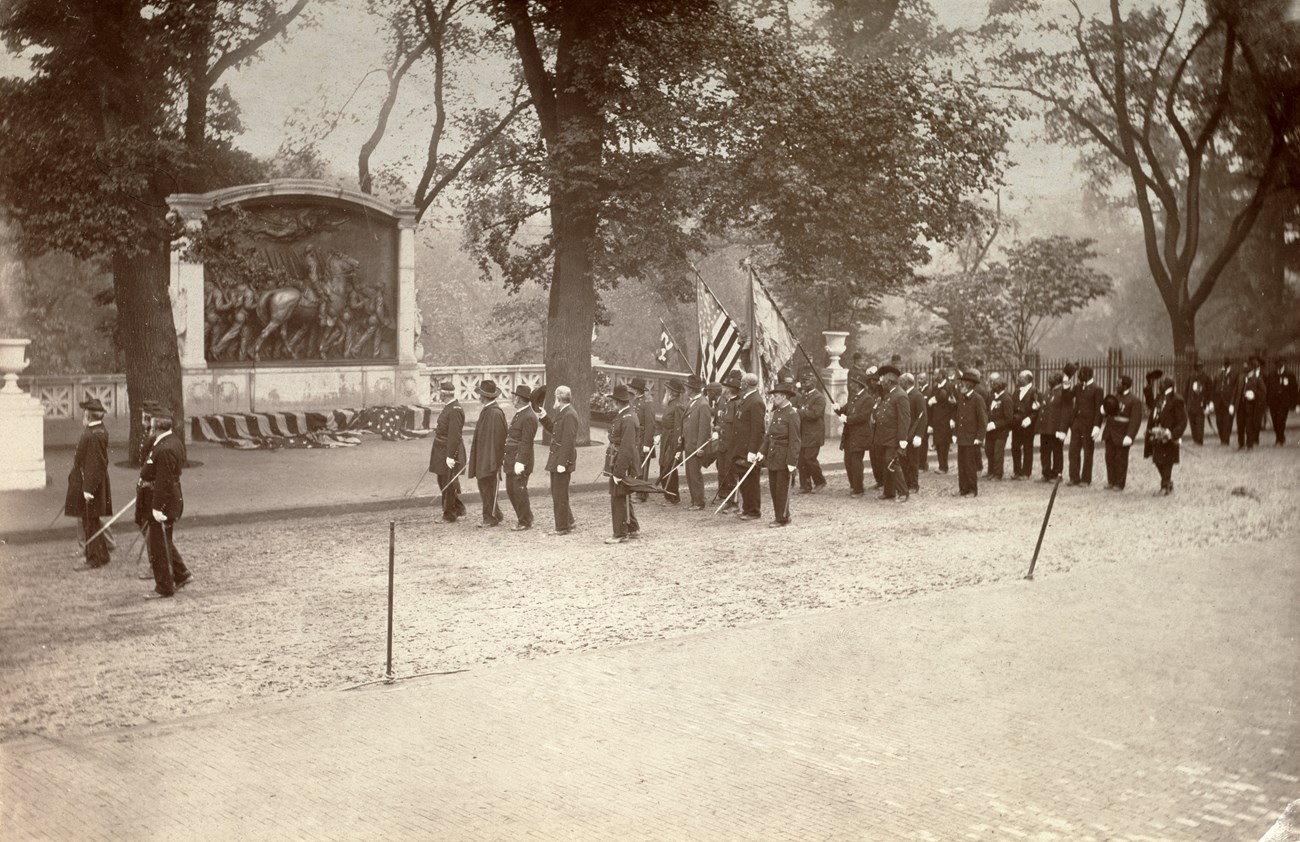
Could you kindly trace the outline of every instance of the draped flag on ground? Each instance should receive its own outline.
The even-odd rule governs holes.
[[[697,300],[697,313],[700,337],[700,375],[705,382],[719,381],[738,363],[741,347],[740,335],[733,322],[706,284],[697,276],[696,294]]]
[[[769,293],[751,267],[749,273],[752,287],[753,314],[756,346],[760,357],[773,382],[779,371],[790,363],[799,352],[799,344]]]
[[[376,433],[388,441],[428,436],[436,409],[418,405],[405,405],[319,411],[262,413],[229,413],[191,417],[191,439],[218,442],[229,448],[245,450],[295,448],[349,447],[362,443],[362,433]]]

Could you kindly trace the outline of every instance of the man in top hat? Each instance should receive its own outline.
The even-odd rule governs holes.
[[[881,454],[885,483],[880,499],[895,499],[902,503],[910,497],[906,477],[901,462],[905,456],[911,424],[910,407],[907,395],[899,385],[900,372],[897,367],[887,364],[878,369],[883,396],[877,404],[873,417],[873,444]]]
[[[1200,360],[1194,360],[1183,394],[1185,405],[1193,440],[1198,445],[1203,445],[1204,441],[1205,421],[1207,412],[1212,410],[1213,380],[1203,369]]]
[[[449,380],[440,382],[439,395],[443,405],[436,422],[430,456],[429,471],[434,474],[441,490],[443,522],[453,523],[467,512],[460,498],[460,481],[458,475],[466,463],[466,454],[463,440],[464,410],[456,397],[453,383]]]
[[[909,493],[919,491],[919,474],[922,460],[925,431],[928,425],[927,401],[917,386],[915,376],[910,373],[904,373],[899,380],[899,386],[907,396],[910,419],[910,426],[906,437],[907,443],[901,458],[902,467]]]
[[[1065,377],[1064,372],[1052,372],[1048,378],[1048,390],[1039,412],[1037,422],[1040,446],[1041,481],[1050,482],[1060,476],[1063,469],[1063,444],[1065,419],[1063,415],[1064,405],[1064,389],[1063,384]]]
[[[101,527],[101,517],[111,517],[113,512],[108,464],[108,436],[103,424],[106,411],[98,398],[89,398],[78,404],[83,411],[82,421],[84,428],[78,442],[73,465],[69,475],[64,510],[66,516],[78,518],[82,525],[85,561],[76,570],[89,570],[107,565],[110,560],[109,541],[106,534],[100,534],[92,540]]]
[[[550,534],[560,536],[569,534],[576,526],[570,506],[569,487],[576,460],[576,447],[579,425],[579,418],[571,403],[571,391],[568,386],[557,386],[554,392],[554,412],[546,417],[543,422],[551,434],[551,439],[546,469],[550,474],[554,521],[554,529]]]
[[[811,369],[805,369],[802,375],[800,388],[796,397],[795,404],[800,421],[799,437],[801,448],[798,461],[798,480],[801,493],[811,493],[826,487],[826,481],[818,460],[819,453],[825,439],[826,396],[820,387],[816,372]]]
[[[1101,403],[1104,396],[1101,389],[1094,381],[1092,367],[1085,365],[1078,368],[1078,383],[1075,387],[1069,429],[1070,434],[1069,457],[1069,486],[1091,486],[1095,444],[1101,438]]]
[[[642,377],[634,377],[629,383],[632,397],[631,406],[634,413],[637,417],[638,425],[639,449],[638,478],[648,481],[650,456],[654,447],[657,419],[653,403],[649,400],[647,383]],[[636,492],[637,502],[645,502],[648,498],[648,492]]]
[[[1253,449],[1259,442],[1259,435],[1265,416],[1264,409],[1267,405],[1267,386],[1263,374],[1263,360],[1258,356],[1251,356],[1248,360],[1246,371],[1240,381],[1234,403],[1236,410],[1235,414],[1238,430],[1238,448]]]
[[[719,436],[715,443],[717,467],[718,487],[715,499],[721,500],[727,498],[734,487],[739,475],[731,458],[732,446],[734,442],[736,416],[740,398],[741,374],[737,369],[733,369],[726,374],[721,382],[723,387],[723,394],[715,408],[715,424]],[[739,504],[733,495],[723,511],[738,510]]]
[[[539,420],[531,402],[532,389],[520,383],[513,393],[515,412],[509,424],[504,446],[503,456],[506,473],[506,491],[516,515],[517,523],[512,529],[516,532],[532,528],[533,519],[527,485],[534,466],[534,443]]]
[[[1233,365],[1230,359],[1225,357],[1221,367],[1214,379],[1212,404],[1216,419],[1219,437],[1222,445],[1226,446],[1230,444],[1231,431],[1236,411],[1235,403],[1240,382],[1240,374]]]
[[[870,416],[874,405],[867,393],[866,374],[860,370],[848,375],[848,397],[844,405],[835,410],[843,419],[843,429],[839,448],[844,452],[844,464],[852,498],[864,495],[864,455],[870,446],[871,440]]]
[[[616,414],[611,425],[609,441],[606,452],[605,469],[609,476],[609,489],[611,500],[612,537],[605,540],[606,544],[620,544],[631,538],[638,538],[640,531],[632,501],[632,492],[622,480],[629,478],[639,478],[639,459],[641,451],[637,416],[630,406],[631,396],[626,385],[620,384],[614,387],[611,398],[616,407]]]
[[[661,424],[659,451],[659,476],[658,485],[665,490],[665,505],[676,505],[680,502],[678,469],[680,458],[686,454],[681,451],[682,430],[686,408],[686,404],[683,395],[685,384],[678,380],[669,380],[666,386],[666,394],[667,402]]]
[[[1130,448],[1136,437],[1142,422],[1142,405],[1132,391],[1132,378],[1127,375],[1121,375],[1117,394],[1103,400],[1105,430],[1103,434],[1107,480],[1107,489],[1119,491],[1125,489],[1129,462]]]
[[[497,403],[501,394],[493,380],[482,380],[476,388],[482,407],[472,438],[467,471],[470,477],[476,479],[482,502],[482,519],[478,527],[487,528],[498,526],[502,519],[502,513],[497,502],[499,475],[503,465],[507,426],[503,410]]]
[[[1152,412],[1144,445],[1144,458],[1151,458],[1159,473],[1162,485],[1155,495],[1168,495],[1173,492],[1172,467],[1179,462],[1179,443],[1186,426],[1186,413],[1183,400],[1174,391],[1173,378],[1165,377],[1159,382],[1156,408]]]
[[[707,444],[718,439],[720,435],[713,430],[711,407],[703,392],[704,384],[700,377],[692,373],[685,382],[687,401],[682,427],[682,449],[685,456],[685,471],[690,500],[688,511],[701,511],[705,505],[703,470],[705,456],[703,452]]]
[[[1295,373],[1291,371],[1283,360],[1277,359],[1274,371],[1267,385],[1267,400],[1275,436],[1275,446],[1283,446],[1286,442],[1286,427],[1288,414],[1297,404],[1297,385]]]
[[[957,370],[947,369],[937,373],[932,395],[927,399],[927,415],[928,427],[933,439],[938,471],[945,474],[949,472],[949,459],[952,440],[952,425],[957,405]]]
[[[184,502],[180,479],[186,458],[184,445],[173,431],[173,418],[166,409],[159,409],[153,420],[157,435],[149,457],[142,469],[141,477],[151,484],[152,505],[147,548],[155,584],[154,592],[146,595],[146,599],[171,598],[177,589],[185,587],[193,578],[174,543],[174,527],[183,514]]]
[[[961,375],[958,385],[961,396],[958,406],[953,438],[957,448],[958,476],[958,488],[961,496],[978,496],[978,456],[987,430],[988,418],[987,410],[982,397],[974,390],[980,379],[978,374],[968,370]]]
[[[764,441],[758,454],[758,461],[768,466],[769,489],[775,517],[769,527],[782,527],[788,525],[791,519],[789,500],[790,490],[797,467],[801,445],[801,428],[799,414],[791,403],[797,392],[792,382],[783,382],[776,385],[770,392],[773,404],[770,422],[765,433]]]
[[[761,485],[757,465],[764,439],[766,407],[757,389],[757,376],[753,373],[745,373],[741,378],[741,393],[736,408],[731,455],[731,461],[737,472],[736,476],[740,485],[741,510],[740,519],[757,519],[761,517]]]
[[[1014,424],[1014,400],[1002,375],[995,373],[990,376],[991,398],[985,448],[988,464],[986,476],[992,479],[1002,480],[1004,476],[1006,444]]]

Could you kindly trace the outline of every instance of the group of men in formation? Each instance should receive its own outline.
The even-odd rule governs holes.
[[[916,492],[932,446],[939,472],[948,473],[954,446],[960,496],[977,497],[979,478],[1032,480],[1037,448],[1043,483],[1068,478],[1069,486],[1092,486],[1096,446],[1102,444],[1107,490],[1123,491],[1128,483],[1129,452],[1146,420],[1143,454],[1159,471],[1161,496],[1173,493],[1172,471],[1185,430],[1202,445],[1206,420],[1214,418],[1225,445],[1235,418],[1241,449],[1256,446],[1266,413],[1271,415],[1277,444],[1284,444],[1287,413],[1297,404],[1295,376],[1280,362],[1266,375],[1262,358],[1252,356],[1240,373],[1226,359],[1220,375],[1211,379],[1196,363],[1181,395],[1164,371],[1150,371],[1140,397],[1126,374],[1108,395],[1087,365],[1067,364],[1040,388],[1029,371],[1020,372],[1012,385],[996,372],[986,377],[977,365],[952,367],[935,375],[903,373],[894,363],[850,370],[847,401],[837,405],[811,368],[798,379],[782,378],[761,397],[756,375],[733,370],[719,383],[705,383],[695,376],[668,382],[661,416],[642,377],[615,386],[609,397],[615,406],[602,475],[609,478],[612,534],[606,543],[623,543],[641,536],[634,505],[660,493],[668,506],[682,503],[681,475],[685,476],[687,511],[706,508],[704,469],[716,464],[717,483],[710,504],[747,521],[762,518],[760,474],[766,472],[775,528],[791,523],[790,491],[812,495],[827,486],[819,461],[828,408],[844,421],[840,443],[851,496],[865,496],[867,465],[881,499],[905,502]],[[576,528],[567,493],[575,462],[579,424],[568,387],[556,388],[550,414],[545,407],[545,388],[518,387],[512,396],[516,412],[507,423],[496,384],[487,379],[476,388],[483,406],[467,455],[462,438],[465,415],[449,382],[440,385],[446,402],[436,426],[430,464],[442,490],[442,520],[452,523],[467,513],[458,493],[462,473],[477,481],[482,503],[481,528],[501,525],[504,516],[497,499],[501,475],[516,517],[515,531],[534,527],[527,482],[533,470],[533,443],[539,426],[552,434],[546,470],[550,475],[555,535],[567,535]],[[650,482],[651,461],[657,462],[658,482]],[[1011,450],[1011,476],[1005,475],[1007,447]]]

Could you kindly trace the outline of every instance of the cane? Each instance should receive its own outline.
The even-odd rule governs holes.
[[[720,506],[715,510],[715,514],[721,513],[721,511],[738,491],[743,483],[758,465],[759,461],[755,461],[750,464],[750,467],[729,493]]]
[[[1029,580],[1033,580],[1033,573],[1046,530],[1061,481],[1061,477],[1057,476],[1053,488],[1045,514],[1029,569],[1024,579]]]
[[[115,514],[95,533],[80,545],[83,549],[112,526],[124,513],[135,506],[135,498]]]
[[[645,458],[641,464],[638,472],[638,476],[645,472],[646,468],[651,457],[656,452],[656,446],[653,444],[647,452]]]
[[[668,473],[676,472],[684,463],[702,451],[707,445],[711,443],[712,439],[708,439],[703,443],[693,452],[685,457],[673,466]]]
[[[449,480],[446,485],[440,488],[440,492],[443,493],[449,488],[466,469],[467,465],[463,465]]]

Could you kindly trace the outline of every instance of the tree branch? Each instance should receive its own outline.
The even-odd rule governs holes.
[[[505,0],[506,17],[512,28],[516,50],[520,57],[525,80],[529,89],[532,103],[537,111],[542,139],[549,146],[555,142],[559,132],[559,124],[556,106],[556,98],[553,81],[546,69],[528,11],[527,0]]]
[[[433,187],[426,195],[417,197],[416,204],[419,209],[417,220],[422,217],[425,211],[436,197],[454,180],[470,161],[498,137],[518,115],[533,105],[532,99],[524,99],[515,104],[507,114],[490,130],[481,136],[460,156],[456,162]]]
[[[267,27],[244,42],[217,58],[205,77],[204,82],[210,88],[215,86],[216,82],[226,71],[255,56],[262,47],[286,31],[289,24],[301,14],[309,0],[297,0],[290,9],[279,15],[272,16]]]
[[[430,48],[426,40],[410,52],[399,63],[395,55],[393,65],[390,65],[388,91],[381,105],[374,130],[362,145],[358,160],[359,183],[361,192],[371,193],[372,179],[369,167],[370,158],[384,136],[389,119],[397,98],[402,80],[410,69]]]

